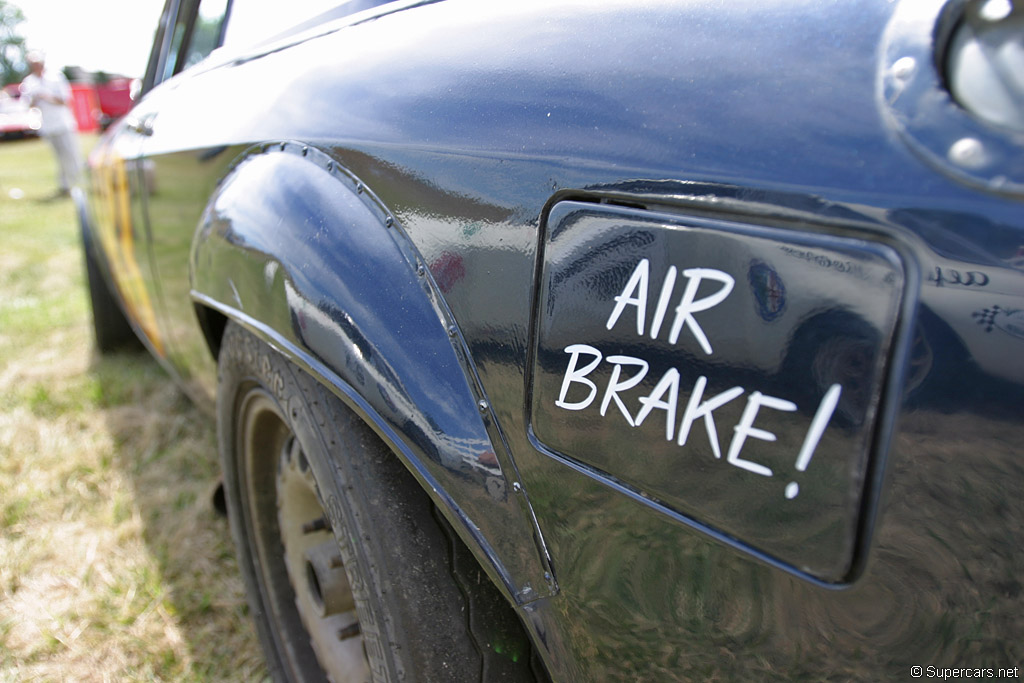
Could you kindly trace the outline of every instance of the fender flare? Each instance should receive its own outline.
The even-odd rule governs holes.
[[[251,147],[227,174],[207,206],[194,239],[189,267],[193,301],[249,328],[337,395],[361,416],[405,463],[508,598],[520,606],[557,593],[547,551],[524,489],[460,333],[422,257],[394,217],[358,178],[316,148],[293,141]]]

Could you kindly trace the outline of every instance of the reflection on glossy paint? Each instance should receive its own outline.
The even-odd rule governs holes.
[[[909,666],[923,662],[945,667],[971,660],[983,666],[1013,664],[1021,631],[1019,607],[1024,590],[1024,560],[1018,551],[1017,531],[1005,523],[1024,515],[1024,502],[1014,489],[1024,472],[1014,444],[1015,421],[924,412],[907,419],[894,447],[892,482],[869,576],[844,590],[826,590],[744,558],[692,530],[664,524],[646,509],[581,476],[544,464],[530,487],[536,497],[551,501],[550,540],[559,551],[562,586],[573,586],[564,596],[569,613],[582,612],[606,628],[569,629],[563,646],[572,652],[565,658],[586,663],[585,672],[616,672],[606,680],[703,680],[713,670],[724,680],[820,680],[823,672],[840,672],[844,680],[906,680]],[[993,437],[1000,446],[980,454],[974,446]],[[560,492],[571,488],[571,500]]]
[[[1019,535],[1021,466],[1019,453],[1024,357],[1020,336],[1022,243],[1020,203],[982,195],[939,175],[904,148],[880,115],[878,59],[885,26],[900,3],[525,2],[505,4],[447,0],[324,33],[321,37],[184,78],[140,104],[161,116],[146,151],[161,163],[172,156],[179,172],[165,175],[167,204],[151,208],[155,234],[187,246],[220,174],[204,170],[195,151],[233,146],[229,160],[253,143],[287,139],[318,143],[366,182],[406,230],[459,326],[550,547],[562,593],[527,606],[558,680],[703,680],[716,671],[722,680],[905,679],[909,664],[1019,661],[1022,635]],[[725,539],[711,537],[537,451],[529,435],[530,296],[538,250],[537,229],[555,192],[572,191],[609,193],[624,201],[803,229],[814,223],[839,232],[853,224],[908,238],[923,280],[907,293],[922,300],[905,389],[904,417],[895,432],[874,543],[861,579],[844,590],[825,590],[735,551]],[[354,359],[348,378],[399,424],[405,410],[423,398],[445,401],[444,390],[413,395],[397,380],[431,382],[414,342],[388,366],[365,341],[379,332],[355,320],[375,292],[357,295],[336,278],[340,261],[322,253],[344,229],[329,218],[298,231],[309,243],[280,239],[284,228],[231,232],[227,229],[295,205],[259,201],[279,187],[270,173],[257,191],[239,197],[230,214],[209,217],[239,259],[204,251],[196,275],[229,274],[248,312],[262,304],[267,326],[291,331],[291,313],[336,336],[316,343],[320,358]],[[792,245],[725,268],[748,295],[755,326],[731,336],[770,335],[794,316],[802,321],[735,363],[712,367],[694,353],[694,376],[709,377],[709,395],[747,384],[754,371],[776,380],[793,367],[807,371],[789,387],[843,385],[833,420],[853,424],[871,408],[863,352],[878,345],[878,327],[855,315],[800,309],[805,293],[826,279],[871,299],[884,282],[821,250]],[[828,429],[802,480],[793,450],[778,461],[800,486],[799,496],[785,501],[789,478],[778,477],[763,509],[702,469],[693,479],[693,492],[770,529],[759,536],[805,545],[772,515],[816,497],[826,455],[844,447]],[[479,429],[448,445],[435,431],[458,432],[457,416],[441,412],[412,426],[462,466],[494,467]],[[511,498],[493,479],[477,479],[463,504]],[[650,440],[620,440],[623,463],[646,463]],[[716,355],[735,341],[716,336],[736,325],[728,320],[706,327]],[[608,298],[621,293],[623,281],[605,277],[585,282]],[[503,549],[514,556],[521,538],[495,524]],[[609,441],[593,430],[591,453],[607,456]],[[171,258],[161,284],[185,278]],[[184,330],[193,312],[184,306],[171,316]],[[294,289],[293,304],[279,311],[286,280]],[[175,359],[199,374],[207,367],[188,358]],[[174,300],[187,298],[187,283],[175,282]],[[802,264],[805,275],[794,280],[785,264]],[[347,318],[330,302],[351,299]],[[190,353],[209,354],[199,339],[189,344]],[[466,421],[478,407],[458,404]],[[378,269],[366,277],[389,281]]]
[[[126,162],[113,144],[107,144],[96,150],[89,161],[94,175],[93,187],[97,195],[93,203],[96,213],[96,226],[100,244],[106,258],[112,265],[111,272],[125,305],[156,353],[163,358],[165,354],[164,344],[156,320],[156,315],[138,264],[131,208],[133,185],[128,176],[134,170],[129,170]]]
[[[500,440],[487,431],[492,421],[486,401],[478,396],[455,327],[443,325],[444,311],[436,307],[437,296],[421,257],[404,244],[401,229],[381,213],[375,200],[366,196],[365,187],[318,150],[285,143],[247,157],[221,185],[201,226],[194,261],[195,287],[222,310],[269,328],[274,346],[324,376],[339,394],[353,402],[408,460],[407,464],[433,488],[445,491],[446,503],[490,549],[490,556],[518,602],[529,602],[549,591],[550,575],[539,547],[521,540],[540,537],[507,480],[515,474],[499,456]]]

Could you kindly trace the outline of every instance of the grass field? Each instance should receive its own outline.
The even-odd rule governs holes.
[[[102,358],[94,351],[76,219],[71,200],[45,201],[55,188],[54,159],[45,141],[0,142],[0,681],[49,680],[259,680],[267,676],[247,610],[226,520],[216,515],[210,502],[219,471],[212,420],[192,407],[160,367],[144,353],[124,353]]]

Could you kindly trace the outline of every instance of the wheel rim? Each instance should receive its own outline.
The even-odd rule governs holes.
[[[305,453],[273,400],[262,388],[256,387],[245,393],[239,404],[238,437],[240,472],[244,477],[248,533],[253,543],[255,567],[272,635],[281,656],[303,680],[318,674],[336,682],[369,681],[371,677],[365,654],[355,604],[335,537],[317,492],[318,487]]]

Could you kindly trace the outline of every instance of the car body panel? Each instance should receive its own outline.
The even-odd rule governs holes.
[[[538,290],[529,425],[543,451],[592,467],[648,500],[765,551],[821,580],[839,582],[852,571],[869,464],[887,445],[876,441],[876,417],[893,406],[881,404],[891,359],[906,356],[893,342],[908,343],[909,335],[896,329],[901,312],[913,311],[914,301],[904,303],[905,284],[916,281],[895,249],[864,234],[853,238],[806,230],[800,233],[578,201],[556,203],[545,221],[543,264]],[[843,265],[822,273],[821,260]],[[629,445],[639,439],[646,445],[640,454]]]
[[[97,145],[90,155],[92,225],[109,266],[107,270],[128,316],[139,336],[156,357],[166,362],[168,354],[162,325],[159,320],[159,288],[153,273],[150,252],[151,238],[145,231],[146,223],[141,204],[143,195],[141,187],[140,137],[120,126],[117,131]]]
[[[204,216],[191,259],[196,302],[250,327],[303,367],[327,382],[380,432],[422,482],[440,498],[456,525],[494,563],[490,569],[517,603],[531,602],[553,591],[548,560],[519,480],[498,435],[487,429],[494,421],[468,360],[460,336],[422,262],[388,214],[357,179],[338,169],[328,156],[306,145],[281,143],[246,156],[221,183]]]
[[[545,598],[517,602],[554,680],[749,679],[904,678],[911,665],[1013,667],[1023,654],[1020,571],[1022,392],[1020,314],[1024,306],[1024,228],[1020,200],[1013,192],[938,166],[901,134],[883,96],[894,58],[885,48],[893,22],[911,1],[854,3],[558,2],[480,3],[448,0],[344,19],[250,52],[222,53],[159,86],[138,104],[133,116],[151,116],[152,132],[140,145],[155,180],[145,199],[171,364],[193,393],[210,395],[216,367],[194,309],[207,303],[293,345],[294,357],[326,358],[327,341],[301,341],[291,311],[330,313],[324,331],[342,349],[351,344],[330,304],[357,298],[328,257],[307,254],[311,235],[292,243],[273,233],[271,215],[251,231],[266,241],[257,254],[247,254],[209,222],[231,170],[259,164],[251,155],[300,156],[304,144],[362,183],[416,255],[400,269],[410,292],[422,263],[434,284],[416,292],[438,307],[424,341],[457,354],[445,367],[467,410],[465,434],[486,435],[506,477],[525,491],[541,537],[522,538],[524,562],[497,561],[542,572],[546,553],[555,583]],[[897,245],[906,289],[875,397],[891,414],[876,424],[857,525],[857,560],[846,582],[819,581],[775,558],[758,544],[655,504],[605,471],[551,454],[531,434],[531,357],[547,215],[560,201],[582,199],[635,211],[771,229],[796,245],[818,234]],[[320,378],[388,423],[388,409],[363,394],[337,363]],[[843,272],[844,259],[810,248],[790,256],[830,284]],[[289,303],[278,278],[305,269],[307,295]],[[416,377],[422,367],[405,351],[388,357],[398,377]],[[438,504],[472,509],[471,494],[434,490]],[[820,297],[790,290],[788,306],[812,314]],[[327,245],[344,244],[339,221],[318,222]],[[722,369],[722,386],[745,385],[743,362]],[[386,349],[393,335],[382,312],[371,345]],[[644,443],[615,436],[607,449],[643,453]],[[517,553],[493,553],[478,542],[473,548],[485,565]],[[437,338],[450,314],[460,344]],[[1018,137],[997,138],[1008,155],[1023,153]],[[448,410],[425,397],[417,412],[437,416]],[[251,280],[235,300],[224,276]],[[223,272],[220,257],[241,259],[238,272]],[[482,397],[493,422],[483,426],[475,403]],[[543,439],[561,439],[555,420]]]

